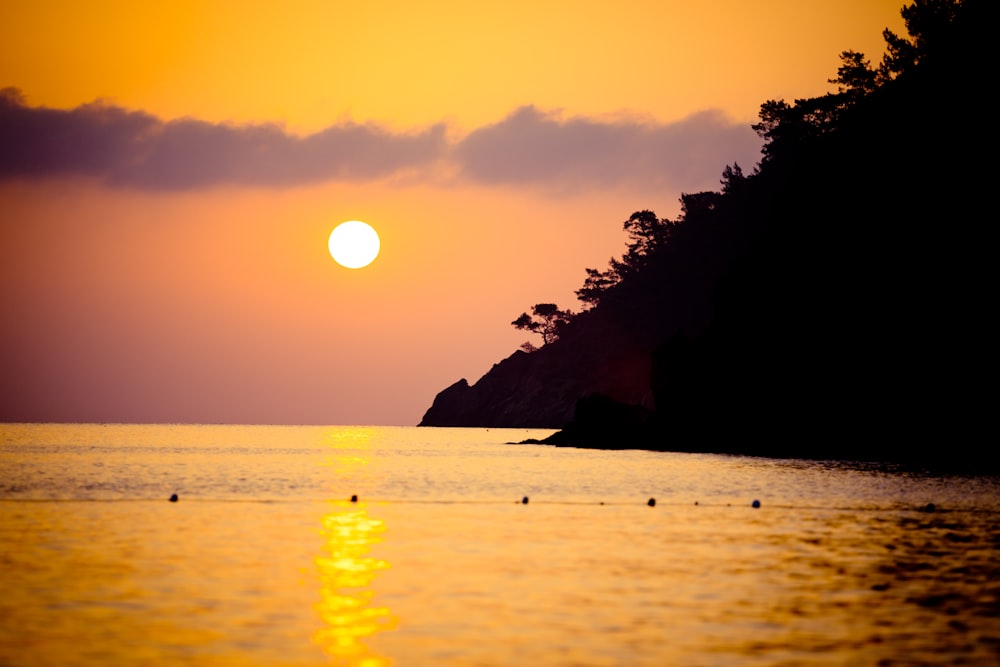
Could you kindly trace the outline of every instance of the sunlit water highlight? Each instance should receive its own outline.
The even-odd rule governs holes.
[[[701,665],[1000,664],[1000,479],[940,476],[868,466],[634,451],[593,451],[504,444],[548,432],[472,429],[339,427],[0,425],[0,665],[476,665]]]

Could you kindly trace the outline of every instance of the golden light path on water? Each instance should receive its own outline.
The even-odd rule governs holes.
[[[389,660],[372,652],[364,640],[383,630],[394,628],[397,622],[388,608],[378,605],[374,599],[373,582],[378,572],[389,567],[387,562],[369,555],[373,545],[381,541],[381,535],[385,530],[385,522],[370,516],[364,502],[338,501],[322,518],[322,532],[327,552],[315,559],[320,581],[320,600],[315,607],[324,624],[313,636],[313,640],[337,663],[354,667],[381,667],[391,664]],[[335,452],[325,465],[333,467],[335,476],[360,477],[369,460],[357,454],[358,449],[369,446],[370,429],[348,429],[330,436]]]
[[[325,653],[344,664],[361,667],[381,667],[390,663],[387,659],[371,653],[364,640],[380,631],[393,628],[397,622],[387,607],[377,605],[371,583],[379,571],[390,567],[387,562],[368,555],[371,546],[380,540],[379,536],[385,529],[384,522],[370,517],[365,509],[339,508],[323,517],[323,533],[328,539],[329,555],[317,557],[316,562],[319,571],[321,600],[315,607],[325,625],[314,634],[313,640],[322,647]]]

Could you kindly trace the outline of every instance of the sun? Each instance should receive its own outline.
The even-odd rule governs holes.
[[[374,228],[365,222],[354,220],[341,223],[335,227],[330,235],[328,245],[330,253],[336,262],[347,268],[355,269],[362,268],[370,264],[378,256],[380,249],[380,239]]]

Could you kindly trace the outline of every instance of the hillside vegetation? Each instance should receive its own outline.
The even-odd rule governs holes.
[[[907,461],[942,460],[970,463],[991,460],[996,438],[992,420],[994,265],[985,151],[995,145],[986,76],[996,59],[988,35],[988,0],[922,0],[902,8],[908,36],[885,31],[886,53],[875,65],[862,53],[844,51],[831,93],[817,98],[764,102],[755,128],[765,141],[762,161],[749,173],[736,164],[724,167],[719,191],[683,194],[681,215],[674,221],[640,210],[624,222],[629,241],[626,252],[604,269],[587,269],[579,313],[538,307],[513,322],[520,328],[546,334],[547,344],[514,353],[471,387],[463,380],[441,392],[425,416],[422,425],[562,427],[553,444]]]

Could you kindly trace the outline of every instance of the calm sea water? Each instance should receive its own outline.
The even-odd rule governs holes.
[[[633,451],[594,451],[505,444],[549,431],[351,427],[0,425],[0,665],[250,665],[467,666],[1000,664],[1000,480],[994,477],[947,477],[859,465]]]

